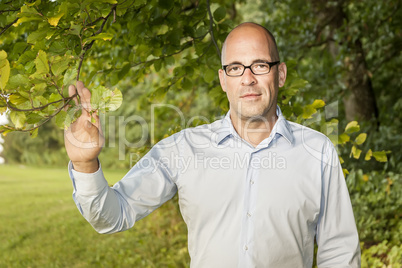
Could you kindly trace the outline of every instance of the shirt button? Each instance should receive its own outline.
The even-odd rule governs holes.
[[[250,183],[251,184],[253,185],[254,184],[254,180],[251,180]]]
[[[247,252],[248,248],[247,246],[246,246],[244,246],[244,250],[246,250]]]
[[[250,217],[251,217],[251,215],[248,211],[247,216]]]

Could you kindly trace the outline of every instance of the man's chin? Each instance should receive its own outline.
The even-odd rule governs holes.
[[[267,121],[267,115],[262,112],[253,112],[255,113],[251,113],[241,114],[241,117],[242,121],[254,122],[263,121]]]

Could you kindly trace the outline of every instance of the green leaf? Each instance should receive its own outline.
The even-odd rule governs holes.
[[[208,83],[211,83],[213,80],[214,82],[214,80],[216,76],[216,71],[215,71],[212,69],[207,69],[205,72],[204,76],[204,80]]]
[[[63,72],[69,67],[69,61],[68,57],[64,57],[60,59],[59,60],[52,63],[51,66],[52,73],[56,76],[60,75]]]
[[[86,38],[83,42],[84,43],[88,43],[89,41],[96,40],[100,40],[109,41],[113,38],[113,34],[109,33],[100,33],[100,34],[90,37]]]
[[[373,155],[372,151],[373,150],[369,149],[366,154],[365,156],[365,160],[368,161],[370,160]]]
[[[29,50],[30,51],[25,51],[20,57],[18,60],[18,63],[20,63],[24,65],[25,64],[28,62],[30,62],[34,60],[36,56],[36,55],[35,51]]]
[[[41,41],[42,40],[46,37],[48,30],[48,28],[40,28],[42,29],[32,32],[27,38],[27,43],[31,44],[35,44],[37,40]]]
[[[10,68],[9,61],[6,59],[2,59],[4,60],[0,60],[0,65],[3,67],[0,67],[0,89],[3,90],[6,86],[9,79],[10,73]]]
[[[49,24],[55,27],[57,26],[59,21],[64,14],[64,12],[60,12],[60,13],[53,17],[49,18],[48,19]]]
[[[226,14],[226,9],[224,7],[220,6],[221,7],[217,8],[213,14],[214,19],[218,22],[225,18]]]
[[[350,136],[345,133],[342,133],[338,138],[339,144],[344,144],[349,141],[350,141]]]
[[[325,106],[325,102],[323,100],[317,99],[315,100],[314,101],[312,105],[312,107],[316,109],[321,108]]]
[[[133,3],[134,5],[134,7],[138,7],[146,4],[147,2],[147,0],[137,0]]]
[[[36,58],[34,62],[35,62],[36,69],[36,73],[39,74],[49,73],[49,66],[47,58],[46,52],[39,50],[39,51]]]
[[[38,129],[40,128],[36,128],[32,130],[31,129],[30,134],[31,138],[36,138],[38,134]]]
[[[128,63],[126,64],[125,64],[119,72],[118,75],[119,80],[122,80],[130,70],[131,69],[131,65]]]
[[[15,88],[22,87],[27,87],[29,84],[29,78],[21,74],[19,74],[11,76],[8,83],[9,83],[9,87]]]
[[[355,140],[356,144],[359,145],[363,144],[365,141],[367,137],[367,134],[366,133],[362,133],[360,134],[359,134],[357,138]]]
[[[303,107],[303,111],[302,116],[304,119],[312,118],[312,115],[316,113],[317,111],[316,109],[311,106],[313,105],[305,105],[307,106]]]
[[[359,159],[360,155],[362,151],[363,150],[358,149],[357,147],[353,146],[351,152],[351,153],[355,159]]]
[[[34,95],[38,96],[39,95],[43,94],[43,91],[47,88],[47,84],[44,82],[40,83],[36,83],[31,91],[33,91]]]
[[[59,94],[55,93],[53,93],[49,96],[48,101],[50,103],[55,102],[61,100],[62,98]]]
[[[55,116],[55,122],[56,124],[59,128],[63,129],[65,128],[65,124],[67,115],[68,115],[66,111],[62,110]]]
[[[345,128],[345,132],[349,134],[355,132],[359,131],[360,130],[360,126],[359,126],[357,121],[352,121],[350,122],[349,122]]]
[[[174,0],[159,0],[158,2],[158,6],[164,9],[168,9],[172,8],[174,4]]]
[[[375,159],[380,162],[385,162],[389,161],[387,159],[386,152],[384,151],[375,151],[377,152],[373,152],[372,154]]]
[[[10,114],[10,118],[13,123],[17,129],[21,129],[23,127],[26,120],[26,116],[24,112],[16,111],[11,111]]]
[[[307,81],[300,78],[295,78],[297,79],[294,79],[288,88],[294,88],[299,89],[305,87],[308,83]]]
[[[64,86],[68,86],[74,84],[76,84],[75,83],[77,76],[77,69],[68,69],[64,75],[63,84]]]
[[[44,105],[48,104],[48,99],[44,98],[46,97],[41,96],[38,96],[34,98],[36,99],[42,104],[40,105]]]
[[[153,63],[154,65],[155,71],[158,72],[159,72],[162,66],[162,62],[164,61],[160,60],[157,60]]]
[[[5,60],[7,58],[7,54],[4,50],[0,50],[0,61],[3,60]]]
[[[153,102],[158,102],[158,103],[162,102],[165,97],[167,93],[167,87],[160,87],[158,88],[149,94],[149,100]]]
[[[79,36],[82,28],[82,25],[75,25],[72,21],[71,24],[69,31],[69,34],[75,35]]]
[[[13,24],[14,27],[18,27],[18,25],[25,22],[34,21],[40,21],[44,20],[40,17],[33,16],[31,17],[25,17],[19,18],[17,22]]]
[[[176,31],[172,31],[168,34],[167,39],[169,42],[171,44],[175,46],[179,46],[180,45],[181,33],[182,32]]]
[[[29,100],[23,97],[19,94],[12,94],[9,98],[10,103],[17,106],[24,103],[28,101]]]
[[[116,88],[111,92],[111,97],[109,101],[107,102],[106,107],[109,111],[114,111],[118,109],[121,106],[123,98],[121,91]]]
[[[32,3],[26,2],[25,3],[26,5],[30,7],[33,6],[37,6],[41,4],[41,0],[36,0],[36,1]]]
[[[192,83],[191,79],[190,79],[186,77],[185,76],[181,82],[180,82],[183,89],[187,89],[188,90],[192,88],[193,87],[193,83]]]
[[[105,108],[105,100],[107,93],[108,89],[102,86],[97,86],[91,89],[91,101],[90,99],[91,106],[91,110],[95,110],[103,108]]]
[[[95,1],[91,0],[91,2],[99,3],[103,2],[101,3],[117,4],[118,3],[117,0],[99,0]]]

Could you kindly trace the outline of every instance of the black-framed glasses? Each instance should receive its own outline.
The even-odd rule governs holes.
[[[279,63],[280,63],[280,61],[276,61],[274,62],[260,62],[254,63],[248,66],[238,63],[226,65],[223,65],[222,67],[226,74],[227,75],[231,77],[235,77],[242,76],[247,68],[249,68],[254,75],[259,75],[268,74],[273,66],[274,66]]]

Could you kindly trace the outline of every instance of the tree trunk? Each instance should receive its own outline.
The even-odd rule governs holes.
[[[361,41],[358,38],[353,46],[352,53],[350,62],[345,62],[345,66],[348,71],[346,79],[349,92],[344,99],[346,116],[347,120],[369,120],[375,117],[378,121],[378,109],[374,92],[371,80],[365,59],[365,56]]]
[[[344,65],[347,71],[346,77],[343,79],[346,83],[348,92],[345,95],[344,101],[346,117],[349,120],[371,120],[374,116],[378,120],[378,109],[371,80],[367,66],[363,46],[360,38],[354,39],[347,35],[344,40],[335,41],[334,37],[337,31],[346,31],[344,22],[348,23],[348,16],[344,9],[348,2],[344,0],[338,0],[336,5],[329,5],[328,1],[318,0],[311,0],[316,14],[319,19],[316,32],[317,40],[323,38],[327,40],[327,48],[334,59],[337,57],[339,46],[347,46],[349,53],[345,58]]]

